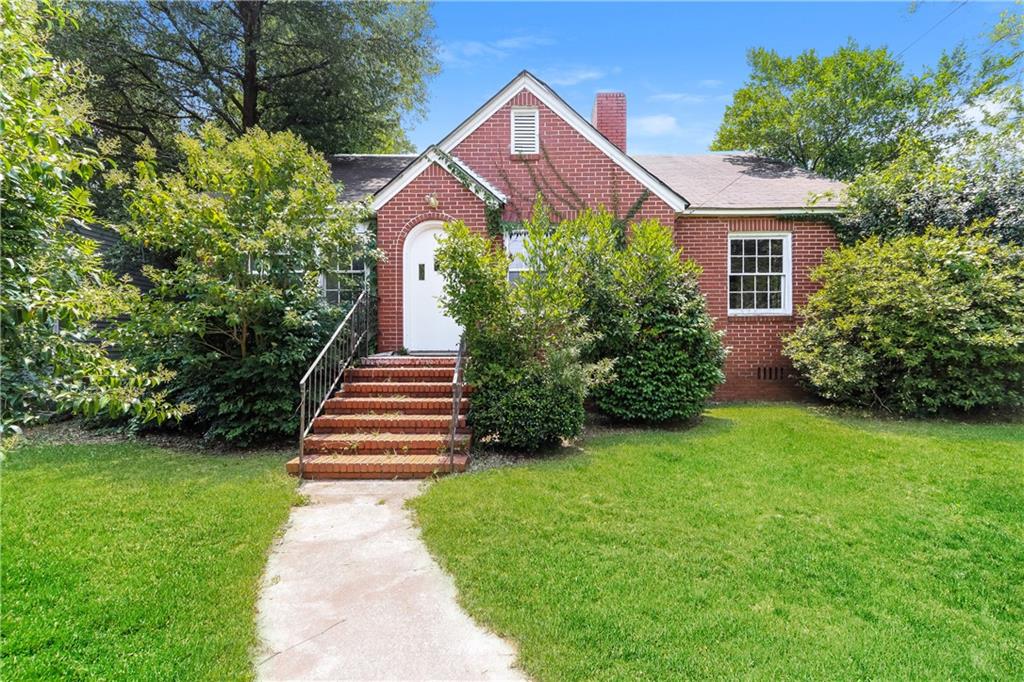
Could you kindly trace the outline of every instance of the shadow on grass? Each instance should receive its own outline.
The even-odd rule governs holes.
[[[499,468],[541,463],[562,462],[588,453],[588,446],[591,442],[666,434],[687,437],[709,437],[728,432],[734,428],[733,420],[704,413],[692,419],[667,422],[659,424],[621,422],[596,412],[588,412],[582,435],[577,439],[533,452],[512,451],[484,443],[474,445],[471,462],[467,473],[476,472]]]

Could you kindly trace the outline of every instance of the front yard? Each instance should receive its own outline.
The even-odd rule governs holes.
[[[590,440],[582,455],[443,480],[413,502],[429,547],[454,576],[464,605],[474,617],[517,643],[525,670],[540,679],[663,679],[676,677],[823,678],[1018,677],[1024,668],[1024,426],[886,422],[818,416],[808,409],[783,406],[731,406],[712,409],[697,428],[675,432],[638,432]]]
[[[131,444],[117,445],[35,445],[16,450],[3,466],[2,676],[6,679],[238,679],[252,676],[251,655],[255,639],[254,604],[269,545],[297,498],[294,480],[285,475],[282,454],[237,456],[185,453]]]

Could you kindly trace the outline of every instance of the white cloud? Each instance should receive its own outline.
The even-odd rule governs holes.
[[[591,67],[581,67],[577,68],[571,68],[554,70],[545,73],[544,80],[552,85],[559,86],[570,86],[579,84],[588,81],[599,80],[608,74],[603,70]]]
[[[656,114],[654,115],[635,117],[629,120],[629,125],[633,133],[640,136],[648,137],[652,137],[677,134],[679,131],[679,126],[676,117],[665,114]]]
[[[467,66],[475,62],[483,60],[496,60],[505,58],[518,51],[524,51],[537,47],[553,44],[553,40],[544,36],[530,35],[518,35],[487,42],[474,40],[466,41],[453,41],[441,44],[438,50],[438,58],[444,66],[452,67]]]
[[[698,81],[698,85],[701,87],[708,88],[717,88],[723,85],[723,81],[716,79],[706,79]]]

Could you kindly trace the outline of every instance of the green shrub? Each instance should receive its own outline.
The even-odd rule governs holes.
[[[501,248],[485,236],[472,233],[462,222],[449,223],[439,242],[436,261],[445,280],[442,301],[450,315],[463,326],[471,360],[467,368],[467,381],[474,386],[469,419],[477,439],[505,448],[532,451],[580,434],[584,417],[583,402],[590,384],[597,380],[602,366],[581,362],[580,352],[587,338],[577,311],[582,301],[580,281],[575,276],[553,277],[547,275],[569,247],[563,235],[553,231],[541,209],[525,225],[529,236],[526,261],[531,269],[514,285],[508,282],[509,259]]]
[[[684,262],[674,245],[671,230],[653,221],[633,225],[631,237],[625,249],[616,255],[615,280],[621,331],[607,349],[614,359],[612,380],[597,386],[595,398],[602,411],[622,420],[656,422],[691,418],[700,413],[717,385],[725,379],[722,369],[725,353],[697,284],[699,268],[691,262]],[[588,294],[595,290],[587,286]]]
[[[206,126],[197,137],[178,138],[184,161],[180,172],[157,175],[151,150],[145,150],[126,194],[128,219],[120,230],[127,241],[160,254],[169,267],[146,267],[145,272],[154,284],[122,330],[122,344],[129,354],[150,365],[161,364],[176,371],[172,391],[197,407],[192,422],[210,437],[242,445],[296,434],[297,381],[345,311],[327,306],[319,290],[317,275],[352,257],[362,246],[354,226],[365,215],[362,205],[339,204],[327,163],[291,132],[271,134],[255,129],[232,141],[216,128]]]
[[[884,243],[876,237],[826,256],[825,263],[812,275],[823,287],[809,298],[802,325],[784,341],[786,352],[809,387],[825,398],[844,404],[882,407],[902,413],[934,413],[944,410],[1021,405],[1024,400],[1024,252],[1017,246],[1002,244],[979,227],[960,234],[955,230],[928,230],[924,235],[900,237]]]

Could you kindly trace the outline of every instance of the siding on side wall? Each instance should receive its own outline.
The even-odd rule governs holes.
[[[796,382],[791,363],[783,357],[781,337],[790,332],[799,324],[799,310],[817,287],[809,278],[810,272],[822,262],[826,250],[839,247],[834,231],[827,222],[812,220],[792,220],[767,217],[734,218],[724,217],[680,217],[675,220],[676,241],[683,249],[683,256],[696,262],[704,269],[699,282],[717,327],[725,331],[724,344],[731,349],[726,362],[726,382],[716,391],[716,400],[780,400],[801,398],[805,395]],[[793,315],[728,317],[728,235],[736,232],[789,232],[792,236]],[[782,379],[758,377],[758,368],[782,368]]]
[[[378,345],[379,351],[393,351],[403,347],[403,247],[406,235],[416,226],[426,221],[437,220],[443,221],[462,220],[474,231],[486,234],[486,217],[482,201],[437,164],[433,164],[379,210],[377,217],[377,245],[385,253],[385,260],[377,265],[379,330]],[[427,195],[435,195],[439,204],[435,209],[427,203]]]

